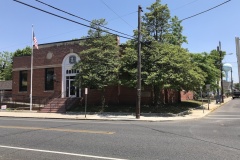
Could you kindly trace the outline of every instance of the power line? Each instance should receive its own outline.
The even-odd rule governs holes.
[[[200,0],[195,0],[193,1],[181,6],[174,9],[172,10],[174,11],[184,7],[193,3],[197,1],[198,1]]]
[[[135,11],[130,13],[120,16],[122,17],[115,18],[111,18],[113,19],[108,20],[108,22],[111,21],[124,17],[132,14],[137,13],[137,11]]]
[[[91,21],[81,17],[68,12],[60,9],[48,4],[43,2],[39,0],[36,0],[36,1],[49,7],[62,12],[77,18],[81,19],[90,23],[93,23]],[[115,32],[118,33],[131,37],[133,36],[126,34],[122,32],[117,31],[113,29],[100,25],[99,26],[104,28]]]
[[[214,9],[229,2],[232,0],[227,0],[229,1],[226,1],[216,6],[202,12],[196,14],[188,17],[181,20],[179,21],[182,22],[183,21],[194,17],[204,13]]]
[[[115,14],[121,19],[123,20],[121,21],[123,21],[128,25],[133,28],[135,27],[133,27],[127,22],[122,18],[111,8],[102,0],[100,1]]]
[[[17,0],[12,0],[14,1],[22,4],[27,6],[31,8],[34,8],[35,9],[46,13],[57,17],[71,22],[84,26],[90,28],[94,29],[99,31],[99,30],[104,32],[107,33],[112,34],[110,35],[115,35],[117,34],[115,34],[108,31],[102,30],[101,30],[98,28],[93,27],[79,22],[63,17],[50,12],[44,10],[33,6]],[[119,35],[118,34],[117,36],[128,39],[131,39],[132,41],[132,38],[127,37]]]

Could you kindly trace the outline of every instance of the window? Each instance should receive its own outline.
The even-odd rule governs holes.
[[[49,68],[45,69],[45,90],[54,90],[54,69],[52,68]]]
[[[19,82],[20,80],[19,85],[19,91],[27,91],[27,71],[20,71],[20,77]]]

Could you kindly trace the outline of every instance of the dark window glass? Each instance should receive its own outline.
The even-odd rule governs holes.
[[[19,87],[19,91],[27,91],[27,71],[20,71],[20,77],[19,81],[20,79]]]
[[[54,69],[52,68],[49,68],[45,69],[45,90],[54,90]]]

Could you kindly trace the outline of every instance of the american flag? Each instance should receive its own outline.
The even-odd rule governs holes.
[[[36,37],[33,31],[33,39],[34,45],[38,50],[38,45]]]

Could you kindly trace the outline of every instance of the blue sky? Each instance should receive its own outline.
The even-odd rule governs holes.
[[[60,41],[64,41],[82,37],[86,35],[89,28],[61,19],[28,7],[13,1],[14,0],[0,0],[0,13],[1,17],[0,28],[0,52],[6,51],[13,52],[17,49],[21,49],[31,45],[31,34],[32,23],[34,26],[34,31],[39,44]],[[225,57],[224,62],[230,62],[233,66],[233,78],[234,82],[238,82],[238,74],[236,54],[235,37],[240,37],[240,0],[232,0],[231,1],[210,11],[182,22],[182,26],[184,27],[183,35],[187,36],[188,44],[184,44],[183,47],[194,53],[209,52],[217,47],[220,40],[222,45],[222,50],[233,54]],[[147,12],[146,7],[151,5],[156,0],[67,0],[40,0],[49,4],[89,20],[105,18],[108,23],[107,27],[131,35],[133,34],[133,30],[137,28],[137,11],[138,5],[142,6],[144,12]],[[176,15],[179,19],[183,19],[201,12],[225,2],[226,0],[161,0],[162,4],[167,4],[170,10],[172,17]],[[68,15],[61,13],[39,3],[34,0],[20,0],[23,2],[62,16],[69,18],[88,25],[88,23],[79,19],[73,18]],[[121,38],[121,42],[125,42],[126,39]]]

